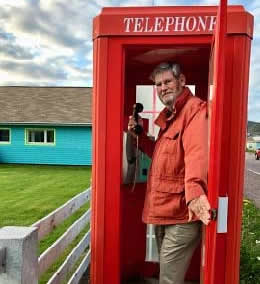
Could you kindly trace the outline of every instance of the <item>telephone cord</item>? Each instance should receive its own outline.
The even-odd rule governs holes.
[[[135,165],[134,180],[133,185],[131,191],[132,192],[134,191],[136,184],[137,175],[138,165],[138,159],[139,143],[139,137],[137,134],[136,141],[136,153],[135,157],[136,157],[135,161]]]

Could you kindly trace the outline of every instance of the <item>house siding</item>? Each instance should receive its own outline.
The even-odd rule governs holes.
[[[255,142],[247,142],[247,148],[250,150],[255,150],[260,148],[260,142],[259,142],[253,141]]]
[[[0,145],[0,163],[10,163],[33,164],[42,164],[65,165],[92,165],[92,144],[91,142],[92,138],[92,127],[69,127],[65,126],[59,127],[56,126],[40,127],[33,125],[27,125],[25,126],[8,126],[11,131],[11,143]],[[55,145],[27,145],[25,139],[25,129],[29,128],[55,129]]]

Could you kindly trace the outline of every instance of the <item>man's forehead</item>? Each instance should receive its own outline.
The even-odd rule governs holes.
[[[173,73],[169,70],[165,70],[167,71],[162,71],[156,74],[155,77],[155,81],[160,81],[162,80],[174,78]]]

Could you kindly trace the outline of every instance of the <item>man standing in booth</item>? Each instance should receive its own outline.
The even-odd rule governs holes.
[[[156,142],[151,141],[144,132],[138,136],[140,148],[153,159],[150,167],[143,213],[143,221],[147,224],[154,224],[160,262],[160,284],[183,284],[185,275],[194,251],[200,241],[201,231],[201,223],[207,225],[210,221],[210,205],[206,196],[207,188],[208,154],[208,127],[206,102],[194,96],[185,84],[185,77],[181,70],[180,65],[176,63],[161,63],[152,71],[151,78],[157,87],[157,95],[165,107],[161,112],[155,122],[160,128],[159,134]],[[136,138],[134,130],[137,123],[133,117],[129,118],[128,131]],[[137,122],[141,124],[141,119]]]

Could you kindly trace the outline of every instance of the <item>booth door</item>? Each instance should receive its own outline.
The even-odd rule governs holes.
[[[226,231],[226,225],[227,218],[226,214],[227,204],[227,197],[221,197],[221,174],[222,164],[225,158],[221,153],[224,119],[223,115],[224,95],[225,91],[224,86],[225,80],[225,48],[227,5],[226,0],[220,0],[220,4],[218,10],[217,21],[217,25],[213,40],[210,60],[209,77],[209,92],[208,103],[209,107],[208,111],[209,117],[209,160],[208,183],[208,197],[212,208],[212,220],[209,226],[204,227],[203,236],[201,271],[201,284],[225,284],[225,273],[222,273],[224,261],[223,264],[218,262],[219,256],[218,254],[223,254],[223,261],[225,258],[225,249],[221,249],[223,242],[223,235]],[[213,216],[217,211],[217,217]]]

